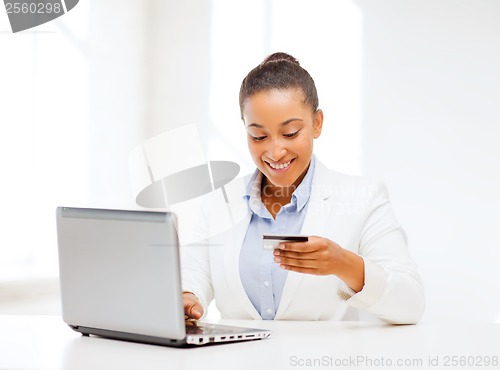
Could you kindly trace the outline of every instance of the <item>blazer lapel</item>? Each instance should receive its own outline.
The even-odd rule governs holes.
[[[326,201],[333,195],[333,189],[331,181],[328,177],[328,169],[320,162],[316,158],[316,164],[307,211],[301,230],[301,235],[322,235],[328,221],[332,208],[331,202]],[[274,319],[279,319],[283,317],[295,294],[297,289],[306,274],[289,271],[285,284],[278,310]]]
[[[260,315],[251,302],[246,293],[240,278],[239,263],[240,253],[251,218],[251,213],[245,201],[243,200],[244,188],[247,179],[243,178],[240,183],[238,189],[230,187],[227,191],[228,204],[232,219],[235,220],[234,228],[227,234],[225,242],[224,261],[224,265],[227,281],[231,291],[227,294],[231,294],[234,299],[242,304],[245,309],[247,314],[253,319],[258,320],[262,319]]]

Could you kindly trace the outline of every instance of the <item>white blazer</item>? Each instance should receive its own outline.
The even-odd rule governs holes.
[[[289,271],[275,319],[292,320],[350,320],[359,318],[358,311],[364,311],[388,323],[415,323],[422,317],[425,304],[424,290],[417,269],[408,252],[405,235],[398,223],[390,205],[387,189],[384,184],[361,177],[349,176],[328,169],[317,160],[307,212],[301,231],[302,235],[317,235],[334,241],[342,247],[358,254],[364,259],[365,281],[363,289],[356,294],[335,275],[317,276]],[[252,215],[243,197],[248,176],[227,187],[224,195],[213,195],[203,208],[203,215],[197,224],[197,232],[202,242],[181,247],[182,288],[195,294],[206,310],[209,303],[214,299],[223,319],[262,319],[245,293],[239,274],[239,255]]]

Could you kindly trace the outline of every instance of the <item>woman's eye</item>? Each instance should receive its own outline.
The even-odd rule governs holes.
[[[292,133],[286,134],[284,134],[284,136],[290,138],[295,136],[301,131],[299,130],[297,131]]]
[[[259,137],[252,136],[252,140],[255,141],[261,141],[265,139],[267,137],[265,136],[257,136]]]

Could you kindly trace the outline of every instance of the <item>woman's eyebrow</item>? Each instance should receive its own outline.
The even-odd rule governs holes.
[[[294,121],[303,121],[302,119],[298,118],[291,118],[281,123],[281,126],[284,126]]]
[[[259,128],[263,128],[265,127],[256,123],[250,123],[252,124],[248,124],[247,127],[254,127]]]
[[[290,118],[280,124],[280,126],[285,126],[290,123],[296,121],[304,121],[300,118]],[[255,123],[252,123],[246,126],[248,127],[265,128],[265,127],[259,124]]]

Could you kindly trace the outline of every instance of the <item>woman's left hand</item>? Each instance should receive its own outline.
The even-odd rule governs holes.
[[[360,256],[343,248],[336,243],[326,238],[314,236],[310,236],[308,242],[300,242],[280,243],[280,248],[274,251],[274,261],[280,264],[281,268],[291,271],[316,275],[328,275],[333,274],[345,281],[348,286],[355,291],[360,291],[364,284],[364,261]]]
[[[335,274],[336,267],[343,252],[343,248],[331,240],[325,238],[314,236],[310,236],[308,241],[304,242],[300,242],[280,243],[280,249],[274,250],[274,262],[280,263],[280,267],[292,271],[318,275],[324,275]]]

